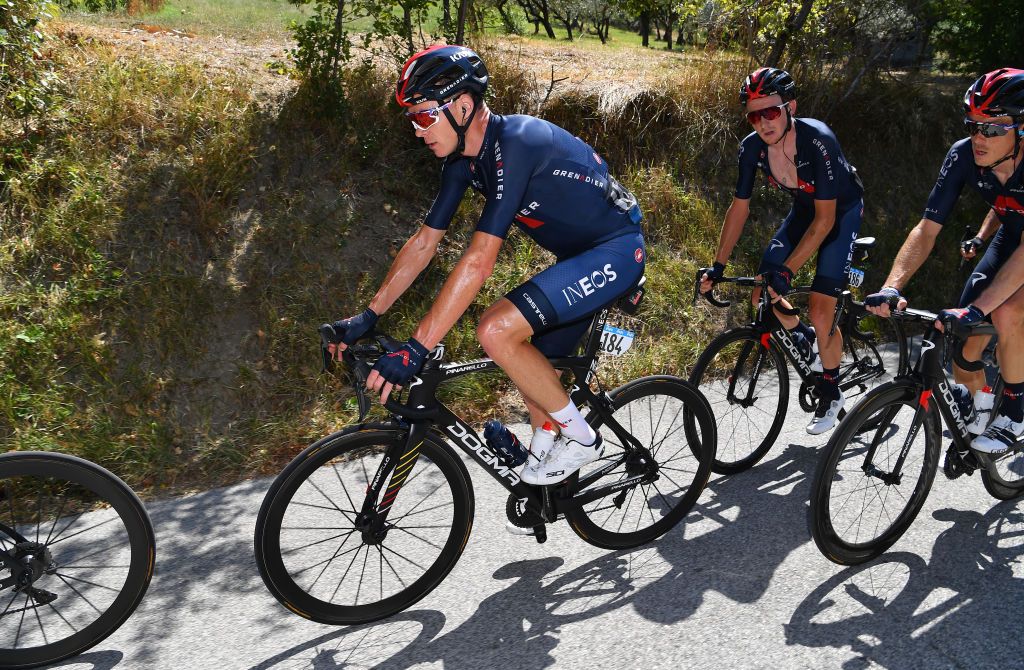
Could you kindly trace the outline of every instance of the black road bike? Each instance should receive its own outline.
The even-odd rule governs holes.
[[[810,361],[802,355],[788,330],[780,322],[774,310],[795,316],[799,314],[799,309],[788,310],[771,304],[765,281],[754,277],[723,277],[715,283],[730,283],[749,288],[761,287],[761,296],[752,324],[725,331],[712,340],[695,363],[689,379],[709,399],[722,437],[712,471],[721,474],[737,473],[750,468],[767,454],[781,431],[789,406],[790,384],[787,359],[799,378],[799,406],[806,412],[814,412],[817,400],[817,373],[812,370]],[[846,289],[837,302],[832,329],[840,328],[845,346],[840,364],[839,386],[848,400],[892,379],[909,368],[906,338],[900,323],[874,316]],[[875,238],[861,238],[854,242],[855,261],[864,261]],[[710,292],[702,295],[715,307],[727,307],[732,303],[717,298]],[[794,286],[787,297],[809,291],[811,286]],[[698,300],[701,271],[697,272],[694,291],[694,302]]]
[[[154,573],[155,535],[148,514],[135,493],[115,475],[94,463],[69,455],[44,452],[13,452],[0,455],[0,669],[28,668],[52,663],[81,653],[99,643],[122,625],[141,602]]]
[[[358,424],[319,440],[295,458],[274,481],[259,511],[255,532],[255,554],[261,576],[272,594],[292,612],[326,624],[355,624],[376,620],[405,610],[436,588],[457,562],[469,538],[474,514],[474,495],[467,468],[451,444],[457,446],[509,492],[506,513],[515,526],[532,528],[539,542],[546,540],[545,526],[563,518],[580,538],[601,548],[620,549],[648,543],[673,528],[691,509],[709,480],[716,442],[716,430],[709,404],[694,387],[681,378],[663,375],[639,378],[609,392],[602,391],[595,375],[608,308],[594,316],[582,355],[550,359],[556,369],[570,371],[575,379],[569,397],[579,406],[588,406],[587,421],[603,433],[605,455],[558,485],[530,486],[466,423],[436,399],[438,386],[463,375],[499,369],[490,359],[444,364],[438,349],[411,386],[405,404],[389,399],[390,420],[378,423],[362,423],[370,404],[363,385],[372,363],[395,344],[381,335],[347,348],[344,358],[354,374],[360,413]]]
[[[839,424],[828,444],[816,472],[809,511],[810,530],[819,549],[829,560],[846,565],[859,564],[879,556],[901,537],[915,519],[928,494],[938,468],[941,446],[943,420],[952,438],[943,468],[950,479],[979,470],[986,490],[996,499],[1009,500],[1024,494],[1024,440],[1004,454],[992,455],[970,449],[971,438],[944,371],[950,357],[964,370],[980,370],[984,363],[964,361],[961,351],[966,336],[994,334],[992,324],[980,324],[958,333],[948,324],[943,332],[931,327],[923,338],[920,353],[912,373],[872,390]],[[932,324],[937,315],[916,309],[893,313],[892,319]]]

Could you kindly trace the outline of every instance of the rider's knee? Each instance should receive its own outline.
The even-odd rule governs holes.
[[[490,313],[485,313],[478,325],[476,331],[477,338],[484,350],[489,354],[505,340],[506,330],[503,325],[501,319],[496,317]]]
[[[992,321],[995,326],[997,331],[1004,333],[1021,330],[1024,326],[1024,301],[1016,300],[1008,300],[995,309],[991,314]]]

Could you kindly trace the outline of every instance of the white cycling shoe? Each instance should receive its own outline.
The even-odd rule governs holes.
[[[520,476],[525,483],[533,485],[551,485],[563,481],[582,467],[597,460],[602,456],[604,448],[602,438],[598,432],[596,440],[593,445],[584,445],[573,439],[560,436],[555,440],[554,444],[542,460],[532,462],[524,468]]]
[[[807,433],[814,435],[821,434],[830,430],[836,425],[840,411],[842,410],[845,403],[845,395],[840,391],[839,398],[829,401],[823,399],[819,399],[814,415],[806,428]]]
[[[999,414],[981,435],[973,439],[970,446],[978,451],[991,454],[1000,454],[1009,451],[1024,437],[1024,422],[1015,422],[1004,414]]]

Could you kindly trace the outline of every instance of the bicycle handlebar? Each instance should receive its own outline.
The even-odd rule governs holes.
[[[943,323],[943,336],[944,344],[948,344],[951,339],[956,341],[952,351],[952,357],[957,366],[966,371],[973,372],[982,370],[985,365],[983,361],[967,361],[962,354],[962,349],[969,337],[977,335],[994,335],[996,331],[993,324],[984,322],[965,327],[957,325],[951,316],[940,320],[939,314],[917,309],[907,309],[905,310],[896,310],[891,313],[891,318],[907,321],[913,321],[932,324],[939,320]]]
[[[694,288],[694,295],[693,304],[697,303],[699,297],[703,297],[710,304],[719,308],[726,308],[731,305],[731,301],[717,298],[713,293],[713,289],[705,293],[700,292],[701,279],[704,273],[701,268],[697,272]],[[733,283],[745,287],[754,288],[758,287],[762,288],[762,296],[767,288],[767,280],[756,277],[723,277],[713,280],[713,284],[726,283]],[[790,316],[796,316],[800,314],[800,310],[796,308],[789,309],[775,304],[775,309],[782,314]],[[802,290],[806,287],[795,287],[795,290]]]
[[[362,422],[373,404],[367,392],[366,382],[372,370],[368,359],[375,359],[388,352],[388,345],[397,346],[396,341],[386,335],[370,332],[360,342],[347,347],[342,353],[342,360],[352,371],[355,378],[352,387],[356,394],[359,413],[358,421]],[[390,397],[383,407],[391,412],[410,421],[419,421],[432,419],[438,415],[438,406],[413,408]],[[329,325],[319,327],[324,370],[332,370],[334,360],[326,346],[330,343],[329,335],[334,333],[324,331]]]

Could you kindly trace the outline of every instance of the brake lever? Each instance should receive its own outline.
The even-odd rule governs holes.
[[[357,399],[357,405],[359,413],[358,422],[361,423],[369,411],[372,405],[371,401],[366,392],[366,382],[372,368],[363,361],[355,357],[350,348],[345,350],[342,354],[343,359],[352,371],[355,378],[353,386]]]

